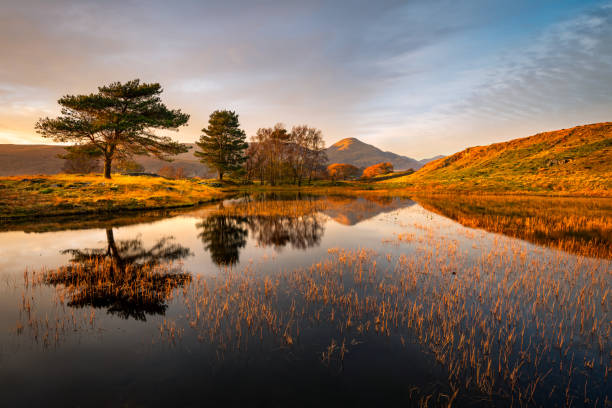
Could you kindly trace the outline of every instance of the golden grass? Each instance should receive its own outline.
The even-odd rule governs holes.
[[[328,256],[303,268],[264,274],[251,264],[240,271],[228,269],[213,277],[195,277],[181,289],[169,288],[181,298],[175,301],[185,309],[180,318],[160,323],[159,337],[174,343],[189,331],[202,342],[215,345],[219,359],[230,353],[266,352],[281,349],[292,355],[311,348],[305,342],[316,332],[329,340],[318,349],[320,362],[336,371],[343,368],[345,359],[358,352],[363,342],[420,345],[444,368],[449,394],[443,403],[475,395],[483,396],[493,405],[497,402],[521,406],[588,404],[606,406],[607,383],[612,367],[610,290],[611,266],[609,261],[579,257],[545,250],[529,251],[515,241],[488,240],[476,257],[465,257],[455,243],[435,234],[423,225],[426,233],[416,242],[408,240],[412,255],[378,254],[371,250],[328,249]],[[59,287],[57,319],[53,318],[43,334],[37,311],[28,301],[34,296],[29,292],[23,296],[27,319],[21,326],[21,332],[29,331],[42,338],[51,338],[65,327],[63,290]],[[92,276],[76,274],[76,278],[101,287],[115,287],[104,267]],[[55,272],[24,276],[26,291],[54,280]],[[139,279],[120,279],[121,291],[140,294],[143,286]],[[68,294],[74,293],[70,288],[81,286],[69,280],[66,284]],[[91,324],[89,315],[83,314],[84,325]],[[53,326],[53,321],[62,322],[60,330]],[[315,358],[307,351],[302,358]]]
[[[452,219],[467,227],[481,229],[510,236],[584,256],[602,257],[612,259],[612,200],[605,198],[545,198],[522,196],[496,196],[437,195],[435,196],[419,196],[415,198],[418,203],[428,210]]]
[[[224,195],[221,191],[194,180],[170,180],[158,177],[114,175],[111,181],[95,175],[71,175],[60,174],[51,176],[17,177],[0,177],[0,218],[13,218],[33,216],[75,214],[124,210],[148,209],[189,206],[217,199]]]
[[[447,191],[487,193],[514,193],[612,197],[612,123],[599,123],[539,134],[507,142],[469,148],[450,156],[429,163],[413,174],[404,177],[382,182],[388,188],[393,186],[405,188],[412,191],[449,192]]]

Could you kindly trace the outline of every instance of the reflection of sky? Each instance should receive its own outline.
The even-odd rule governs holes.
[[[250,232],[245,247],[239,250],[240,262],[233,269],[240,269],[251,262],[259,264],[267,271],[276,271],[308,266],[326,257],[329,248],[357,249],[362,248],[373,249],[380,253],[409,254],[415,250],[416,246],[434,242],[457,245],[461,256],[466,256],[473,252],[479,254],[482,249],[499,242],[531,248],[531,244],[500,235],[467,228],[445,217],[428,211],[408,200],[407,207],[376,215],[353,225],[345,225],[326,215],[322,216],[323,232],[320,242],[305,250],[294,248],[289,244],[283,247],[263,246],[256,242]],[[104,229],[92,229],[37,233],[11,232],[0,233],[0,240],[4,253],[0,260],[0,272],[19,277],[25,269],[55,268],[68,263],[71,255],[59,253],[67,249],[106,248],[106,233]],[[198,236],[201,230],[196,227],[201,218],[191,213],[150,223],[113,228],[115,241],[141,238],[145,249],[153,246],[159,239],[171,235],[175,242],[190,249],[193,255],[181,260],[187,270],[195,274],[210,275],[218,274],[220,268],[212,262],[211,257]],[[414,237],[408,242],[396,243],[398,234],[410,234]]]
[[[92,229],[42,233],[0,232],[0,246],[4,249],[0,261],[0,326],[0,389],[19,398],[20,405],[29,406],[42,405],[36,398],[50,398],[57,402],[63,398],[79,398],[76,391],[105,393],[102,398],[111,398],[117,388],[129,395],[139,392],[151,396],[151,389],[177,389],[176,381],[201,381],[195,384],[187,384],[187,391],[201,390],[203,386],[229,385],[233,389],[255,380],[242,378],[244,368],[239,366],[226,381],[208,382],[220,375],[211,365],[218,359],[217,346],[199,341],[193,330],[188,330],[178,345],[170,346],[159,340],[160,324],[185,318],[186,312],[180,295],[168,301],[169,307],[165,316],[147,316],[147,323],[120,319],[101,309],[95,309],[95,329],[88,325],[90,308],[80,309],[57,305],[58,293],[55,288],[43,285],[33,290],[34,318],[43,321],[48,310],[52,319],[56,310],[70,318],[73,312],[80,328],[60,337],[60,346],[47,350],[32,341],[30,334],[14,335],[17,322],[27,321],[21,306],[23,301],[22,274],[25,267],[38,269],[44,266],[50,269],[67,263],[70,255],[61,255],[60,251],[67,248],[104,248],[107,242],[105,229]],[[492,250],[496,254],[509,254],[500,249],[524,250],[528,255],[523,266],[527,266],[533,258],[549,252],[529,243],[505,236],[467,228],[452,220],[426,210],[417,204],[378,214],[354,225],[344,225],[324,215],[324,233],[319,244],[306,250],[294,249],[290,245],[278,249],[261,247],[249,236],[247,244],[240,252],[240,264],[233,267],[240,270],[253,260],[257,274],[310,266],[327,258],[329,248],[355,249],[364,248],[379,252],[376,266],[382,277],[389,265],[385,260],[385,254],[406,255],[408,262],[414,261],[426,271],[463,272],[442,269],[451,263],[467,269]],[[149,248],[162,237],[173,235],[177,243],[190,248],[194,255],[184,260],[185,268],[195,274],[212,275],[220,273],[198,236],[196,225],[204,214],[196,212],[150,223],[114,228],[115,241],[142,238],[144,248]],[[426,361],[428,354],[419,352],[401,352],[384,340],[385,347],[368,342],[352,355],[355,366],[344,375],[356,375],[354,368],[360,363],[369,388],[378,379],[383,383],[400,378],[403,385],[432,374],[427,367],[439,367]],[[260,367],[250,357],[248,368],[266,380],[273,376],[278,385],[278,372],[287,373],[290,369],[283,365],[270,369],[272,358],[267,357]],[[509,261],[499,258],[499,266],[482,271],[502,278]],[[570,268],[579,258],[569,254],[550,258]],[[609,270],[612,263],[605,260],[596,260],[601,271]],[[397,234],[409,234],[409,241],[397,241]],[[24,386],[37,388],[37,393],[22,392]],[[328,344],[314,342],[318,352]],[[368,356],[367,347],[372,347],[375,357]],[[399,373],[387,370],[391,368],[406,370]],[[306,379],[320,378],[315,372]],[[528,269],[518,265],[517,273]],[[590,268],[585,262],[581,270]]]

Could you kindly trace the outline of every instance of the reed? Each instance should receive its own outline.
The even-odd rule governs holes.
[[[138,318],[133,305],[142,315],[157,314],[163,316],[155,340],[175,345],[188,335],[214,347],[219,361],[234,354],[281,351],[307,359],[316,359],[335,374],[342,372],[352,356],[360,354],[364,342],[377,346],[394,342],[401,351],[418,348],[445,371],[446,383],[433,389],[415,388],[414,403],[420,406],[450,406],[457,403],[520,406],[609,406],[609,375],[612,370],[612,310],[610,302],[611,260],[586,256],[598,252],[584,244],[571,254],[546,248],[532,248],[519,241],[486,236],[467,229],[462,232],[472,244],[469,255],[456,238],[450,238],[436,231],[433,225],[412,225],[420,233],[403,232],[389,241],[406,250],[383,254],[369,249],[329,248],[326,256],[305,267],[265,273],[259,263],[249,263],[240,269],[222,268],[217,276],[190,276],[177,264],[142,265],[134,269],[119,269],[111,262],[100,262],[93,258],[53,271],[25,272],[21,307],[23,319],[16,331],[46,346],[60,342],[63,336],[98,325],[97,307],[125,318]],[[309,213],[334,204],[314,202],[297,206],[290,202],[253,205],[249,216]],[[56,290],[55,314],[45,315],[38,311],[35,293],[50,285]],[[530,223],[535,231],[560,229],[543,221]],[[175,320],[164,316],[169,303],[182,311]],[[113,299],[113,309],[96,299]]]

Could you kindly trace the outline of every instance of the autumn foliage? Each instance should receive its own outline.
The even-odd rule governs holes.
[[[359,176],[359,169],[355,166],[349,164],[343,163],[333,163],[327,167],[327,171],[329,176],[332,180],[336,180],[340,179],[345,180],[348,178],[353,178]]]
[[[389,162],[382,162],[368,167],[363,171],[362,178],[372,178],[381,175],[387,174],[393,172],[393,165]]]

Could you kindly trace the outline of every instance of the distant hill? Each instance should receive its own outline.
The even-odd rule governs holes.
[[[442,155],[438,155],[433,157],[419,160],[419,162],[423,165],[424,165],[430,162],[446,157],[447,156]]]
[[[351,164],[357,167],[364,168],[382,162],[392,162],[395,171],[404,170],[411,168],[415,170],[422,167],[422,163],[409,157],[403,156],[390,152],[385,152],[373,146],[360,141],[355,138],[347,138],[339,141],[326,149],[329,164],[330,163],[344,163]]]
[[[0,176],[43,174],[55,174],[60,173],[64,163],[64,160],[57,157],[58,154],[65,154],[66,152],[62,146],[52,145],[30,145],[0,144]],[[193,154],[195,148],[195,144],[187,144],[192,147],[189,152],[178,155],[172,162],[166,162],[151,156],[137,156],[136,161],[144,166],[146,172],[154,173],[163,167],[169,165],[175,167],[183,167],[187,176],[196,176],[207,177],[212,175],[203,164],[200,163]]]
[[[406,187],[418,190],[438,190],[442,191],[457,190],[475,192],[523,192],[612,196],[612,121],[541,133],[528,137],[490,145],[472,147],[452,155],[429,163],[411,175],[387,181],[387,183],[404,183]]]

